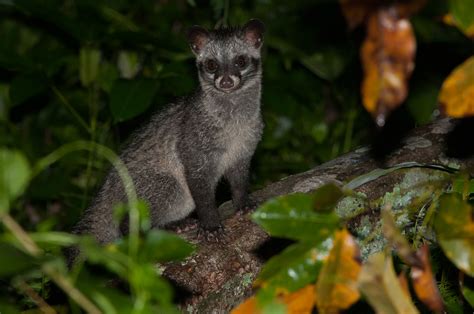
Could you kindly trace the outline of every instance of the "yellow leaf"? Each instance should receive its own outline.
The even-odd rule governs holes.
[[[349,307],[358,300],[360,296],[357,286],[357,281],[361,267],[360,256],[358,247],[354,239],[345,228],[344,230],[336,232],[334,245],[329,254],[328,258],[323,265],[317,281],[317,306],[320,313],[334,313]]]
[[[456,68],[454,70],[443,83],[439,97],[439,102],[445,114],[451,117],[458,118],[472,116],[474,115],[474,57],[471,57],[462,64]]]
[[[385,314],[395,314],[402,313],[407,314],[418,313],[418,311],[404,291],[394,271],[393,267],[392,258],[386,258],[385,253],[377,253],[369,257],[368,261],[363,266],[358,281],[359,287],[361,291],[365,296],[367,301],[374,309],[376,313]]]

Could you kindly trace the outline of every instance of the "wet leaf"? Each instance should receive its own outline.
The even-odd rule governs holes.
[[[138,80],[117,80],[112,87],[110,99],[110,108],[116,122],[121,122],[130,119],[144,112],[151,104],[154,96],[158,88],[158,82],[151,80],[140,79]]]
[[[271,258],[263,267],[255,282],[256,286],[265,286],[284,287],[290,292],[301,288],[315,280],[321,268],[323,262],[327,257],[332,246],[332,240],[330,238],[316,246],[308,243],[300,243],[294,244],[285,249],[282,253]]]
[[[381,211],[381,215],[383,222],[383,233],[384,235],[397,252],[398,256],[409,266],[416,265],[422,267],[423,265],[416,254],[415,250],[411,246],[408,242],[406,238],[402,235],[400,231],[396,225],[395,221],[390,211],[386,209]]]
[[[8,211],[10,202],[22,194],[29,182],[30,176],[30,166],[28,161],[20,151],[4,149],[0,148],[0,214],[6,211]]]
[[[413,287],[417,296],[431,311],[438,312],[443,312],[444,308],[443,301],[437,286],[434,276],[432,272],[431,265],[429,259],[429,250],[427,245],[425,244],[417,251],[417,255],[418,259],[422,263],[422,267],[413,266],[411,270],[411,276],[413,284]]]
[[[345,228],[344,230],[336,232],[335,236],[334,245],[330,252],[328,257],[324,264],[318,277],[316,287],[317,297],[317,305],[319,313],[335,313],[348,308],[358,300],[360,296],[357,286],[357,281],[361,268],[361,263],[359,249],[354,239]]]
[[[471,205],[462,199],[460,195],[455,192],[450,194],[446,194],[440,197],[438,211],[435,217],[434,226],[438,241],[444,253],[457,267],[470,276],[474,276],[474,232],[473,209]]]
[[[316,212],[314,208],[316,200],[313,195],[300,193],[290,194],[291,195],[282,196],[272,199],[263,204],[252,216],[253,220],[265,229],[273,236],[308,241],[319,242],[325,239],[332,234],[339,224],[339,219],[334,212],[326,213],[322,213]]]
[[[474,115],[474,57],[471,57],[462,64],[454,69],[446,79],[443,84],[438,98],[442,110],[447,115],[456,118],[468,117]]]
[[[419,313],[410,298],[406,295],[395,273],[391,258],[386,258],[384,253],[376,253],[368,258],[367,263],[363,265],[361,273],[358,280],[360,290],[364,295],[369,303],[377,313],[392,314],[401,313]]]
[[[367,36],[361,48],[361,56],[364,72],[364,77],[361,89],[362,93],[363,103],[368,112],[370,112],[375,119],[378,126],[382,127],[385,123],[386,118],[390,112],[396,108],[406,99],[408,92],[408,81],[414,68],[414,61],[416,49],[416,43],[413,31],[410,23],[407,19],[399,17],[395,7],[379,9],[369,16],[367,27]]]

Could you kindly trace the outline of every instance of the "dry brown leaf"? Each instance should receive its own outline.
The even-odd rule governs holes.
[[[454,70],[443,83],[439,97],[439,101],[442,111],[448,116],[456,118],[474,116],[474,57],[471,57],[462,64],[456,68]]]
[[[328,258],[323,265],[316,284],[318,297],[316,301],[319,313],[335,313],[348,308],[360,298],[360,294],[357,285],[357,281],[361,268],[361,263],[359,249],[354,239],[346,229],[335,233],[334,245],[329,254]]]
[[[371,14],[368,20],[367,27],[367,36],[361,48],[361,56],[364,73],[364,77],[361,90],[364,106],[375,118],[377,125],[382,126],[385,124],[386,117],[389,113],[400,105],[406,98],[408,91],[408,80],[414,68],[414,61],[416,49],[416,43],[411,24],[406,18],[401,18],[396,6],[386,8],[378,9]]]
[[[365,21],[367,17],[370,13],[372,11],[380,4],[380,0],[340,0],[340,4],[341,10],[345,18],[350,29],[354,29]]]
[[[419,259],[422,263],[424,267],[419,267],[413,266],[411,272],[411,276],[415,292],[419,299],[432,311],[440,313],[444,311],[444,307],[442,298],[438,289],[432,272],[431,265],[429,261],[429,250],[427,245],[425,244],[417,251],[417,255]]]
[[[367,20],[367,18],[371,13],[379,8],[387,5],[387,0],[339,0],[340,4],[341,10],[348,24],[349,29],[353,29],[360,25]],[[420,10],[426,4],[427,0],[412,0],[404,1],[397,1],[392,4],[397,8],[400,17],[408,17]]]
[[[402,313],[409,314],[414,313],[418,313],[409,296],[407,296],[398,279],[393,268],[392,258],[386,258],[384,253],[380,252],[370,256],[367,261],[363,266],[358,280],[359,288],[366,298],[367,302],[373,307],[376,313],[392,314]]]

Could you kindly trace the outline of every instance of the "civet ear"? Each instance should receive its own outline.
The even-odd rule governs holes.
[[[196,25],[189,28],[187,34],[187,39],[190,46],[193,52],[193,53],[197,54],[202,50],[209,40],[209,32],[201,26]]]
[[[263,42],[263,34],[265,30],[265,28],[264,23],[257,19],[251,19],[250,21],[246,23],[243,27],[243,36],[245,41],[249,44],[258,49],[262,46]]]

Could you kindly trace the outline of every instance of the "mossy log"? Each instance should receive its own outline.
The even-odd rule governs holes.
[[[368,147],[361,148],[302,173],[290,176],[269,185],[263,189],[252,193],[253,199],[258,205],[273,197],[298,192],[311,192],[327,182],[334,182],[342,186],[355,178],[359,178],[355,195],[342,200],[336,209],[337,213],[346,220],[350,230],[358,238],[363,258],[383,248],[386,242],[380,232],[380,223],[379,214],[381,206],[390,206],[395,215],[398,225],[406,232],[416,236],[430,237],[430,233],[422,223],[424,214],[436,193],[433,191],[446,187],[448,173],[435,168],[441,166],[473,172],[474,166],[474,158],[461,158],[453,152],[460,151],[452,145],[473,145],[461,141],[457,138],[463,127],[462,123],[445,118],[428,125],[413,130],[401,140],[399,148],[386,155],[382,161],[374,157],[373,150]],[[252,294],[252,283],[264,261],[265,252],[262,252],[269,240],[269,236],[251,220],[248,213],[233,213],[231,203],[227,202],[220,207],[223,216],[228,217],[224,222],[225,234],[219,242],[203,240],[197,235],[196,228],[185,229],[178,233],[198,247],[196,254],[182,262],[166,265],[163,274],[179,287],[178,293],[183,311],[193,313],[226,313],[247,297]],[[412,167],[390,172],[380,176],[381,171],[376,169],[384,169],[408,162],[436,167]],[[371,173],[364,181],[359,177]]]

